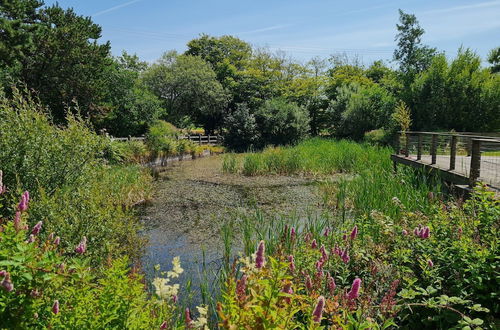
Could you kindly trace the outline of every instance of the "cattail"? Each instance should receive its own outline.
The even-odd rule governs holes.
[[[87,244],[86,245],[87,240],[85,236],[84,235],[81,241],[77,247],[75,248],[75,252],[79,254],[84,254],[86,252]]]
[[[405,236],[409,235],[408,234],[407,230],[403,229],[402,231],[402,235]]]
[[[329,273],[327,281],[328,288],[331,294],[333,295],[334,291],[336,287],[336,284],[334,279]]]
[[[427,263],[430,268],[434,267],[434,264],[432,260],[430,258]]]
[[[258,246],[258,248],[256,252],[256,268],[260,269],[260,268],[264,267],[265,263],[265,242],[262,240],[261,240]]]
[[[55,300],[52,307],[52,312],[57,315],[58,314],[60,310],[59,305],[59,301],[57,300]]]
[[[14,290],[14,286],[11,280],[10,275],[8,272],[4,271],[4,278],[0,284],[0,285],[5,291],[10,292]]]
[[[350,235],[350,239],[353,240],[357,237],[358,232],[358,228],[357,225],[355,225],[352,230]]]
[[[312,249],[316,249],[318,245],[316,239],[313,239],[312,244],[311,242],[311,247]]]
[[[358,296],[361,283],[361,279],[357,278],[352,282],[351,290],[350,290],[347,295],[348,299],[356,299]]]
[[[168,329],[167,328],[167,322],[166,320],[162,322],[160,326],[160,330]]]
[[[185,311],[185,323],[188,328],[191,328],[193,320],[191,318],[190,312],[189,308],[186,308]]]
[[[308,290],[312,290],[312,281],[310,276],[308,275],[306,275],[306,278],[305,283],[306,287]]]
[[[325,246],[322,244],[320,248],[320,252],[322,253],[322,257],[323,261],[327,261],[328,259],[328,255],[326,251]]]
[[[322,318],[323,311],[325,304],[325,298],[322,296],[320,296],[317,301],[317,303],[314,310],[312,315],[313,317],[313,322],[318,323],[320,323]]]
[[[60,244],[60,237],[58,236],[54,239],[53,243],[55,246],[56,244],[56,246]]]
[[[295,268],[294,257],[293,255],[289,255],[288,258],[289,264],[289,268],[292,273],[295,272],[296,266]]]
[[[38,235],[41,230],[42,225],[42,221],[39,221],[33,228],[31,233],[36,236],[37,235]]]

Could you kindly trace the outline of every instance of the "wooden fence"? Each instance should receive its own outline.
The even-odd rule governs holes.
[[[203,135],[197,134],[199,135],[183,135],[175,137],[178,140],[189,140],[199,144],[200,145],[218,145],[222,144],[223,138],[219,135]],[[122,138],[110,137],[111,141],[145,141],[145,136],[137,137],[133,137],[123,137]]]

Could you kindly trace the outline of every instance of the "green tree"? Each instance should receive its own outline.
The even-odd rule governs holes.
[[[255,116],[251,112],[249,108],[246,104],[239,104],[236,108],[226,119],[224,125],[226,129],[224,136],[224,143],[229,149],[240,152],[246,151],[255,147],[260,138]]]
[[[229,96],[227,92],[217,80],[215,73],[209,64],[198,56],[180,55],[173,51],[166,53],[144,73],[143,78],[144,82],[156,96],[163,100],[166,109],[168,113],[168,120],[179,126],[183,122],[183,118],[187,116],[196,124],[204,127],[207,132],[212,132],[222,126],[225,111]]]
[[[498,47],[491,50],[488,55],[488,61],[491,65],[491,71],[492,73],[496,73],[500,72],[500,47]]]

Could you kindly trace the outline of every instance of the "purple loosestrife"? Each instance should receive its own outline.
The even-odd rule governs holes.
[[[334,278],[330,275],[332,274],[328,274],[327,284],[331,295],[333,295],[336,287],[336,284]]]
[[[318,323],[320,323],[322,318],[323,311],[325,304],[325,299],[323,296],[319,296],[321,297],[318,297],[317,303],[314,310],[312,315],[313,319],[313,322]]]
[[[0,169],[0,195],[1,195],[6,192],[6,188],[3,184],[3,173]]]
[[[420,237],[423,239],[428,239],[430,236],[430,228],[426,226],[426,227],[423,228],[420,234]]]
[[[313,239],[312,244],[311,242],[311,247],[312,249],[316,249],[318,246],[316,239]]]
[[[343,252],[341,256],[342,261],[347,264],[350,260],[350,256],[349,255],[347,247]]]
[[[256,264],[256,268],[260,269],[264,267],[265,265],[265,242],[262,240],[261,240],[258,246],[256,253],[256,260],[255,258]]]
[[[328,228],[325,228],[325,230],[323,236],[328,237],[330,233],[330,228],[326,227]]]
[[[60,237],[58,236],[54,239],[53,243],[55,246],[56,244],[56,246],[60,244]]]
[[[347,294],[347,298],[350,299],[355,299],[359,296],[359,292],[361,284],[361,279],[357,278],[353,281],[351,288],[351,289]]]
[[[166,320],[162,322],[160,326],[160,330],[168,329],[167,328],[167,322]]]
[[[322,253],[322,257],[323,261],[327,261],[328,259],[328,255],[326,251],[325,246],[322,244],[320,248],[320,252]]]
[[[402,235],[405,236],[409,235],[408,234],[407,230],[403,229],[402,231]]]
[[[312,290],[312,281],[310,276],[308,275],[306,275],[305,283],[306,287],[308,290]]]
[[[419,227],[415,227],[414,231],[413,232],[415,236],[419,237],[421,232],[421,231]]]
[[[0,285],[5,291],[10,292],[14,290],[14,286],[11,280],[10,275],[8,272],[4,271],[4,278],[0,284]]]
[[[52,312],[57,315],[60,311],[59,302],[58,300],[55,300],[52,307]]]
[[[37,235],[40,233],[42,225],[42,221],[39,221],[33,228],[31,234],[36,236]]]
[[[178,302],[178,296],[177,295],[173,295],[172,300],[175,304],[176,303]]]
[[[21,231],[21,213],[20,211],[16,211],[15,217],[14,220],[14,227],[17,233],[20,229]]]
[[[430,258],[427,262],[427,263],[430,268],[434,267],[434,264],[432,260]]]
[[[291,282],[287,282],[282,289],[282,292],[288,294],[292,295],[293,293],[292,284]],[[285,302],[289,304],[291,301],[290,297],[285,297]]]
[[[242,301],[246,295],[247,277],[248,279],[247,275],[243,275],[240,280],[237,281],[236,292],[237,295],[240,301]]]
[[[55,235],[54,232],[51,232],[47,238],[48,241],[52,241],[53,240]]]
[[[288,258],[289,264],[289,268],[292,273],[295,272],[296,266],[295,268],[294,257],[293,255],[289,255]]]
[[[304,240],[306,243],[310,241],[312,238],[312,233],[308,232],[310,233],[305,234],[304,239]]]
[[[33,243],[35,240],[35,236],[32,234],[31,233],[28,239],[29,240],[24,241],[28,244]]]
[[[294,227],[292,227],[290,231],[291,240],[293,240],[291,241],[295,240],[296,236],[296,231]]]
[[[352,230],[350,235],[350,239],[353,240],[357,237],[358,233],[358,229],[357,225],[355,225]]]
[[[192,326],[193,320],[191,319],[190,310],[191,309],[187,308],[185,310],[185,324],[187,328],[191,328]]]
[[[86,245],[87,240],[85,236],[84,235],[81,241],[77,247],[75,248],[75,252],[79,254],[83,254],[85,253],[87,248],[87,243]]]

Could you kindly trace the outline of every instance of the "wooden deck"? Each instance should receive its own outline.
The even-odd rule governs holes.
[[[403,155],[392,155],[391,158],[394,162],[411,166],[417,168],[423,168],[432,172],[436,170],[443,179],[457,185],[467,185],[471,184],[470,179],[470,171],[471,157],[467,156],[456,156],[455,165],[455,170],[449,170],[450,166],[450,155],[436,155],[436,164],[431,164],[432,159],[432,155],[422,155],[421,160],[417,160],[417,155],[410,155],[406,157]],[[500,156],[482,156],[481,160],[479,181],[481,181],[487,184],[492,188],[500,191]]]

